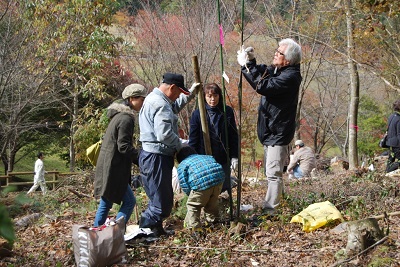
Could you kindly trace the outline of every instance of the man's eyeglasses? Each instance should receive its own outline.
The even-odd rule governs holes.
[[[277,49],[276,48],[275,52],[283,56],[285,55],[285,54],[281,52]]]

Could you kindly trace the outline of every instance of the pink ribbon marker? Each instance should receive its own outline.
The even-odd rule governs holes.
[[[223,29],[221,23],[219,26],[220,39],[220,43],[223,47],[224,46],[224,42]]]
[[[360,126],[354,125],[351,124],[350,127],[355,128],[356,131],[358,131],[359,127]]]

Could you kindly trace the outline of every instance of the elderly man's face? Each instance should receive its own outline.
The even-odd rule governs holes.
[[[283,67],[289,65],[289,62],[285,59],[285,55],[284,55],[286,51],[287,47],[288,46],[280,46],[275,50],[274,59],[273,57],[273,62],[272,64],[277,67]]]

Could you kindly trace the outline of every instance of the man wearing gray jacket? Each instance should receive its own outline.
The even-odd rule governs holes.
[[[148,206],[146,210],[141,214],[141,218],[139,224],[140,228],[149,228],[153,231],[152,237],[159,237],[163,235],[173,234],[173,232],[167,231],[163,228],[162,224],[163,220],[169,216],[172,210],[173,204],[172,173],[175,153],[179,152],[183,145],[179,137],[178,128],[178,114],[180,110],[196,96],[199,83],[194,83],[190,90],[186,89],[183,76],[179,74],[169,73],[165,73],[162,81],[159,87],[154,89],[147,97],[139,114],[140,136],[140,140],[142,144],[142,150],[139,156],[139,165],[144,189],[149,199]]]

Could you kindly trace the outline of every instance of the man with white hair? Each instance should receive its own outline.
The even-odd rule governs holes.
[[[295,129],[295,119],[298,100],[299,90],[302,79],[300,71],[301,51],[300,45],[291,39],[284,39],[279,42],[279,46],[275,50],[274,58],[271,65],[257,64],[254,54],[254,49],[250,47],[238,51],[237,59],[239,64],[242,66],[241,71],[247,81],[256,92],[261,95],[258,112],[257,132],[259,140],[264,145],[265,163],[265,169],[268,182],[268,188],[265,198],[264,211],[270,215],[275,215],[275,208],[279,206],[284,187],[282,178],[283,170],[288,154],[288,146],[294,137]]]
[[[315,155],[313,151],[310,147],[306,147],[303,141],[301,140],[296,140],[295,142],[295,146],[296,150],[291,158],[290,162],[288,166],[287,171],[289,174],[293,173],[294,178],[301,178],[305,177],[310,176],[311,172],[316,166],[316,160]]]

